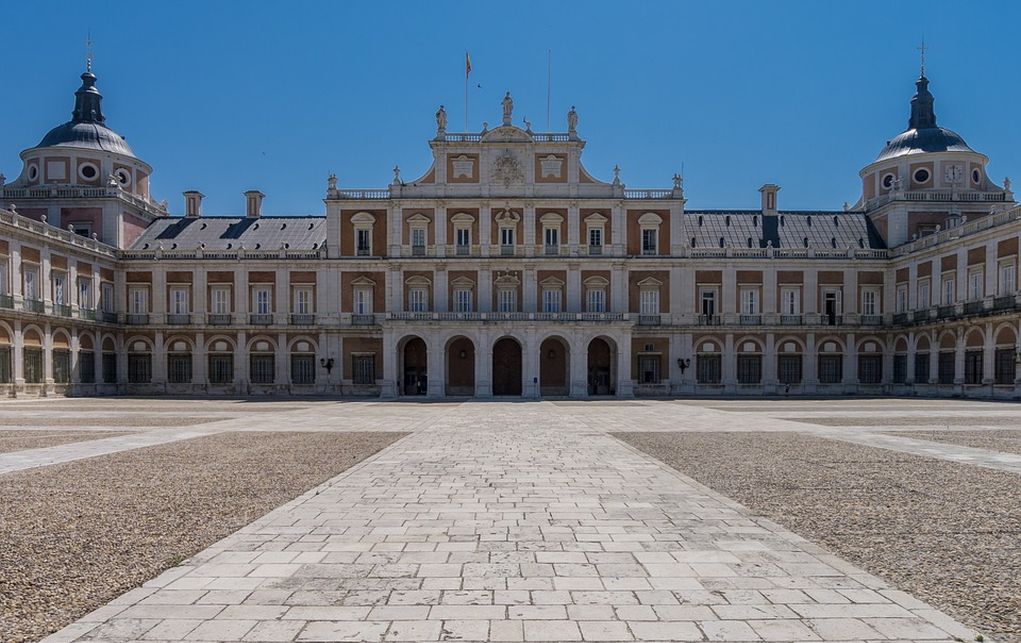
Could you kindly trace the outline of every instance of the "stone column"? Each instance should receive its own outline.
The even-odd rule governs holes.
[[[479,234],[480,236],[479,243],[481,256],[486,257],[490,255],[490,247],[492,228],[492,209],[489,202],[483,202],[480,208]]]
[[[570,398],[584,398],[588,397],[588,387],[587,346],[584,341],[579,340],[578,335],[573,335],[570,342],[569,367],[570,376],[569,387]]]
[[[248,321],[249,301],[249,290],[247,269],[242,267],[237,267],[234,271],[234,311],[237,317],[236,323],[247,325]]]
[[[157,387],[165,389],[167,382],[167,362],[166,345],[163,330],[156,330],[154,334],[154,343],[152,355],[152,384]]]
[[[397,364],[398,352],[395,348],[397,338],[392,329],[384,328],[383,335],[383,346],[388,348],[384,349],[382,356],[383,358],[383,375],[380,390],[380,397],[383,399],[392,399],[396,397],[397,391],[398,363]]]
[[[617,382],[616,393],[618,397],[626,398],[630,398],[634,397],[634,382],[632,376],[632,350],[630,333],[623,332],[616,337],[618,362],[617,367]]]
[[[479,267],[478,276],[478,312],[491,312],[493,299],[492,294],[492,276],[490,268],[486,264]]]
[[[575,256],[579,253],[580,237],[580,213],[577,201],[572,201],[569,205],[568,209],[567,224],[567,238],[570,256]]]
[[[43,394],[48,395],[54,393],[53,362],[53,350],[52,329],[49,323],[43,325]]]
[[[195,348],[193,356],[193,375],[192,380],[195,385],[205,391],[208,387],[208,374],[207,376],[208,364],[205,336],[203,332],[198,332],[195,337]],[[235,357],[235,372],[237,370],[239,358]]]
[[[536,213],[534,204],[530,203],[525,203],[523,210],[523,224],[524,228],[523,233],[525,256],[530,257],[536,255],[536,241],[535,237],[536,229]]]
[[[290,297],[289,277],[287,268],[277,268],[275,272],[275,299],[274,303],[275,315],[274,317],[277,324],[287,325],[289,323]]]
[[[435,257],[445,257],[447,253],[447,207],[440,205],[435,209],[434,226],[434,233]]]
[[[522,360],[522,397],[530,399],[535,399],[539,397],[539,365],[538,356],[539,346],[536,339],[536,329],[530,328],[525,333]]]
[[[805,350],[802,357],[803,377],[803,389],[806,394],[813,394],[817,391],[818,381],[818,350],[815,333],[810,332],[806,334],[805,343]]]
[[[22,322],[16,318],[13,322],[14,335],[12,339],[13,363],[12,363],[15,397],[19,393],[24,391],[25,382],[24,373],[24,339],[22,329]]]
[[[992,322],[987,322],[984,326],[983,366],[983,384],[992,386],[995,381],[995,338],[993,326]]]
[[[844,289],[843,314],[858,313],[858,307],[859,297],[858,292],[857,269],[853,267],[844,270]]]
[[[433,286],[433,309],[437,312],[448,312],[449,308],[448,303],[448,291],[449,287],[448,280],[448,274],[444,265],[440,264],[436,268],[434,275]]]
[[[236,390],[238,394],[245,395],[249,394],[250,390],[249,386],[250,378],[250,363],[247,332],[243,331],[239,331],[236,336],[236,344],[234,370]]]
[[[733,314],[737,313],[738,294],[736,278],[736,269],[731,266],[726,266],[722,272],[722,280],[720,310],[723,314]]]
[[[493,353],[492,340],[487,330],[481,330],[478,338],[478,342],[475,348],[475,396],[479,398],[488,398],[492,397],[492,371]]]
[[[845,349],[843,361],[843,384],[846,392],[853,392],[857,390],[858,377],[857,368],[857,355],[856,338],[854,333],[847,333],[845,337]]]
[[[206,270],[205,266],[198,264],[193,271],[193,277],[192,292],[193,304],[192,311],[194,314],[193,321],[203,325],[206,320],[208,291]]]
[[[438,333],[434,333],[429,339],[427,346],[427,397],[434,398],[438,398],[443,397],[445,388],[445,373],[443,368],[444,360],[443,352],[444,348],[443,337]]]
[[[776,314],[778,310],[777,299],[777,274],[775,266],[767,266],[763,271],[762,313],[767,314]]]
[[[802,313],[811,314],[817,314],[822,312],[818,302],[818,274],[815,269],[803,271]]]
[[[522,274],[522,297],[521,308],[522,312],[532,313],[536,312],[537,306],[537,277],[535,264],[525,264]]]
[[[582,294],[581,266],[576,263],[568,264],[566,291],[566,312],[575,313],[583,311],[581,298]]]
[[[905,384],[911,386],[915,384],[914,364],[915,360],[915,335],[914,331],[909,331],[907,337],[906,365]],[[914,289],[909,287],[909,291]],[[911,284],[915,283],[912,279]]]
[[[733,333],[727,333],[725,336],[723,356],[722,371],[724,387],[725,392],[732,393],[736,391],[736,351],[734,337]],[[733,300],[733,296],[729,299]]]
[[[276,339],[277,347],[275,354],[275,376],[274,381],[278,390],[289,390],[291,382],[289,364],[289,356],[288,337],[285,332],[279,332]]]
[[[762,361],[762,381],[764,393],[768,395],[776,393],[777,389],[777,374],[776,355],[775,336],[772,332],[765,335],[765,343]]]
[[[618,201],[613,204],[611,212],[611,254],[614,256],[621,256],[625,254],[626,239],[625,220],[623,206],[623,202]]]

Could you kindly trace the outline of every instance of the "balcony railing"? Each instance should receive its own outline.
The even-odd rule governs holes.
[[[703,326],[714,326],[722,324],[722,317],[718,315],[707,315],[703,314],[698,316],[698,325]]]
[[[66,304],[54,303],[52,309],[54,315],[64,317],[71,317],[71,306]]]
[[[656,256],[658,253],[657,249],[653,248],[642,248],[641,255],[646,256]]]
[[[638,318],[638,324],[642,326],[657,326],[661,324],[661,314],[640,314]]]
[[[603,245],[588,245],[588,254],[591,256],[599,256],[603,254]]]
[[[13,296],[4,294],[0,296],[0,308],[13,309],[14,307],[14,301]]]
[[[455,248],[455,252],[456,256],[469,256],[471,247],[468,245],[458,244]]]
[[[79,308],[79,316],[80,318],[92,321],[96,321],[96,310],[91,308]]]
[[[930,315],[930,308],[925,308],[923,309],[916,310],[911,313],[911,318],[913,322],[921,322],[929,319]]]
[[[740,314],[739,321],[740,325],[760,325],[762,322],[762,316],[755,314]]]
[[[426,256],[426,247],[423,245],[413,245],[411,248],[412,252],[412,256],[421,257]]]
[[[864,314],[860,315],[860,325],[867,326],[878,326],[882,325],[883,319],[882,315],[868,314]]]
[[[352,314],[351,321],[352,325],[364,326],[376,324],[375,315],[373,314]]]
[[[272,313],[251,313],[249,316],[249,323],[252,325],[269,325],[273,324],[274,316]]]
[[[117,323],[118,319],[118,316],[116,312],[104,311],[100,313],[100,318],[102,322],[107,323]]]
[[[843,324],[843,319],[842,315],[832,314],[823,314],[820,319],[820,323],[823,325],[834,326]]]
[[[780,315],[780,325],[791,326],[795,326],[802,325],[803,321],[803,316],[794,314]]]
[[[939,306],[937,310],[937,314],[939,318],[951,318],[956,316],[956,306],[952,304],[948,305],[943,305]]]
[[[901,325],[905,324],[909,322],[909,313],[905,312],[895,313],[892,318],[893,323],[897,325]]]
[[[515,253],[515,247],[512,245],[500,245],[500,256],[513,256]]]
[[[169,325],[186,325],[191,323],[191,315],[189,314],[175,313],[177,314],[168,314],[166,318]]]
[[[560,254],[560,245],[548,245],[548,244],[544,246],[544,254],[548,256],[555,256]]]
[[[207,323],[210,325],[218,325],[216,326],[229,325],[232,323],[232,314],[228,313],[211,313],[207,315]]]
[[[291,325],[302,326],[310,326],[315,324],[315,315],[307,313],[294,313],[290,315],[290,321]]]
[[[1008,295],[1006,296],[1000,296],[993,299],[993,309],[998,311],[1007,310],[1011,310],[1015,308],[1015,295]]]
[[[149,314],[145,313],[128,313],[125,317],[126,324],[131,325],[147,325],[149,322]]]
[[[371,249],[367,247],[358,247],[356,250],[356,256],[362,256],[366,257],[371,255]]]
[[[25,299],[23,303],[23,310],[29,312],[42,314],[45,310],[44,302],[40,300]]]
[[[978,314],[984,312],[984,301],[978,300],[980,301],[973,301],[965,302],[964,307],[964,314]]]

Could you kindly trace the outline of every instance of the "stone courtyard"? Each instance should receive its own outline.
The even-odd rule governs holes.
[[[421,403],[300,400],[250,402],[127,398],[15,401],[0,403],[0,639],[53,641],[917,641],[1021,640],[1021,407],[1001,403],[918,399],[595,401]]]

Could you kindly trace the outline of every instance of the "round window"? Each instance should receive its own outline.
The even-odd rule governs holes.
[[[915,182],[921,184],[927,183],[931,177],[929,170],[925,168],[918,168],[914,173],[913,177]]]
[[[78,172],[80,178],[89,181],[94,180],[98,175],[99,171],[96,165],[91,163],[83,163],[79,165]]]
[[[114,175],[122,187],[129,187],[131,183],[131,176],[129,172],[122,168],[115,171]]]
[[[886,189],[890,189],[893,185],[895,180],[895,176],[891,173],[887,173],[889,174],[884,175],[881,182],[882,186]]]
[[[37,165],[31,165],[28,169],[28,178],[33,181],[37,179],[39,171]]]
[[[972,169],[972,181],[977,185],[981,183],[981,172],[978,168]]]

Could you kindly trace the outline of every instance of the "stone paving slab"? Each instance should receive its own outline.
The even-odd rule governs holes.
[[[610,437],[587,420],[592,416],[549,404],[467,404],[430,415],[416,433],[275,511],[45,640],[49,641],[184,641],[491,640],[495,641],[772,640],[971,640],[976,634],[939,612],[809,542]],[[340,405],[334,410],[320,409],[320,424],[346,420]]]

